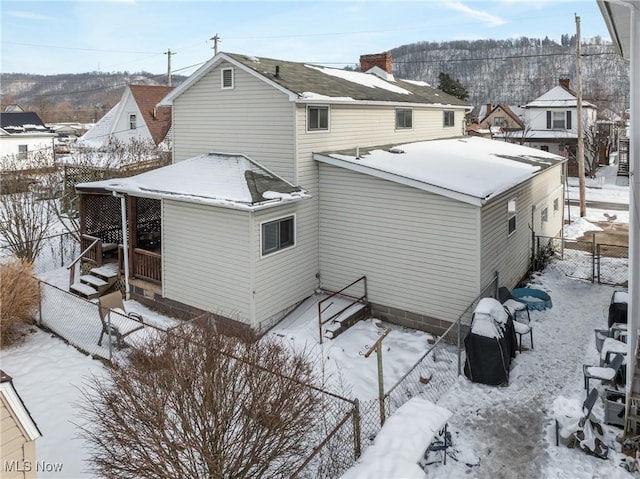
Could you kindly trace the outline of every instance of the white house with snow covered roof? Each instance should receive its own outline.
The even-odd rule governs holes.
[[[468,104],[419,82],[393,78],[389,54],[363,56],[361,64],[374,60],[361,72],[220,52],[161,102],[173,107],[174,165],[158,171],[170,172],[197,160],[201,166],[179,175],[168,174],[174,185],[160,185],[145,174],[123,182],[81,185],[81,231],[87,247],[97,237],[102,243],[126,243],[131,295],[171,307],[208,311],[264,331],[319,288],[336,291],[366,274],[370,300],[376,311],[399,323],[411,317],[413,326],[425,329],[455,320],[499,271],[505,285],[512,287],[526,274],[530,252],[530,227],[553,236],[561,230],[562,200],[561,157],[515,145],[461,137]],[[218,181],[233,170],[236,184],[253,192],[250,208]],[[123,212],[131,234],[118,233]],[[86,259],[95,263],[103,260],[95,251]],[[121,210],[113,194],[123,195]],[[117,211],[110,219],[100,212]],[[150,229],[157,239],[148,244]]]
[[[122,143],[127,143],[133,139],[152,142],[155,146],[162,144],[166,139],[171,127],[171,107],[157,107],[158,102],[173,89],[173,87],[156,85],[127,85],[124,90],[120,101],[91,128],[78,139],[78,145],[86,147],[98,149],[102,148],[115,139]]]
[[[577,109],[577,96],[570,88],[569,79],[561,78],[558,85],[524,106],[524,117],[525,129],[524,136],[526,145],[575,159],[578,132]],[[596,122],[597,112],[596,106],[583,100],[582,104],[583,124],[583,131],[587,131]],[[517,138],[522,139],[523,135],[521,132]]]

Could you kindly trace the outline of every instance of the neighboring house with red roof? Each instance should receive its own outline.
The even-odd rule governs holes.
[[[526,128],[523,122],[509,106],[501,104],[497,105],[487,105],[487,114],[479,122],[480,127],[486,129],[497,128],[503,132],[515,132],[522,131]]]
[[[128,85],[124,90],[121,100],[102,118],[77,141],[79,145],[98,149],[103,147],[112,139],[117,139],[124,144],[134,138],[141,140],[150,140],[156,145],[166,144],[170,148],[171,112],[171,106],[157,106],[161,99],[173,90],[173,87],[148,85]]]
[[[12,378],[0,369],[0,399],[1,413],[0,450],[2,450],[2,479],[30,479],[36,477],[36,453],[35,440],[42,435],[13,384]]]

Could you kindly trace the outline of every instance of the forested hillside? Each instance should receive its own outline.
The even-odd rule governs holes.
[[[427,81],[434,86],[438,86],[438,74],[443,71],[461,82],[468,90],[470,103],[474,105],[504,103],[512,105],[524,104],[539,96],[557,84],[560,76],[570,77],[572,89],[576,84],[576,47],[575,36],[563,35],[560,44],[548,39],[523,38],[519,39],[440,42],[421,42],[402,46],[391,50],[394,64],[394,73],[401,78]],[[583,63],[582,69],[584,98],[619,113],[629,106],[629,65],[617,55],[612,44],[597,37],[582,43]]]
[[[146,72],[137,73],[121,72],[106,73],[102,72],[91,72],[78,74],[42,75],[11,73],[0,75],[2,102],[2,108],[12,104],[19,104],[24,110],[35,111],[46,122],[93,122],[100,118],[112,108],[120,99],[125,86],[131,84],[164,85],[166,80],[166,74],[156,75]],[[181,76],[173,76],[172,82],[175,86],[186,78]]]
[[[394,72],[400,78],[423,80],[437,87],[439,73],[443,72],[460,81],[469,93],[469,102],[473,105],[505,103],[512,105],[525,104],[555,86],[560,76],[569,76],[573,88],[576,84],[576,56],[575,37],[563,35],[560,44],[548,39],[523,38],[517,39],[438,42],[421,42],[402,46],[392,49]],[[75,121],[90,122],[100,118],[119,100],[125,85],[130,83],[165,84],[166,74],[116,72],[112,73],[90,72],[91,73],[45,76],[16,73],[0,74],[0,83],[3,107],[10,104],[18,104],[25,109],[37,112],[45,122]],[[585,99],[620,113],[629,107],[629,65],[615,53],[612,44],[597,37],[583,43],[583,82]],[[186,78],[177,75],[172,77],[175,86]]]

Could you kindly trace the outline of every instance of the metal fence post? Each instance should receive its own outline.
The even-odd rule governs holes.
[[[353,417],[354,439],[354,450],[355,458],[358,459],[361,454],[361,433],[360,420],[361,422],[359,401],[356,397],[353,403]]]
[[[595,233],[592,233],[592,275],[591,282],[594,283],[595,281],[596,268],[595,264],[596,260],[596,237]]]

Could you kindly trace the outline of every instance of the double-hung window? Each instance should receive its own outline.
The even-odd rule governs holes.
[[[18,146],[18,158],[21,159],[27,159],[28,157],[28,145],[24,144]]]
[[[517,200],[513,199],[508,202],[508,236],[515,232],[516,228],[516,201]]]
[[[295,220],[294,216],[288,216],[273,221],[262,223],[261,228],[261,247],[262,255],[264,256],[295,245]]]
[[[129,117],[129,127],[131,130],[135,130],[137,127],[137,119],[136,114],[130,114]]]
[[[308,106],[307,111],[307,131],[325,131],[329,130],[329,106]]]
[[[451,127],[455,126],[455,115],[454,111],[444,111],[443,114],[443,126],[446,127]]]
[[[412,109],[408,108],[396,108],[396,129],[412,129],[413,125],[412,124]]]

